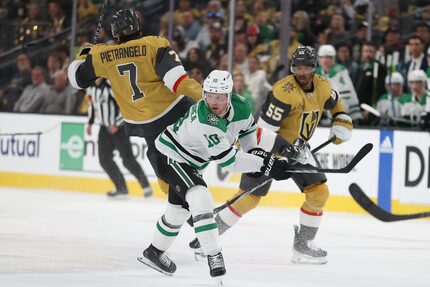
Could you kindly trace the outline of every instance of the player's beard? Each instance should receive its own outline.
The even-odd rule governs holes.
[[[303,75],[294,75],[295,79],[303,89],[307,89],[311,88],[312,78],[313,80],[313,74],[305,74]]]

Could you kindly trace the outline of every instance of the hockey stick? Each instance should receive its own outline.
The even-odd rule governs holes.
[[[104,16],[108,0],[104,0],[104,2],[102,6],[100,15],[97,23],[97,27],[95,33],[93,41],[93,44],[97,44],[98,39]]]
[[[426,212],[410,214],[399,215],[393,214],[384,210],[375,204],[363,191],[356,183],[352,183],[349,187],[350,194],[354,199],[363,209],[376,218],[384,222],[392,222],[404,220],[415,219],[430,217],[430,212]]]
[[[292,173],[348,173],[373,149],[373,144],[369,143],[363,146],[346,166],[338,169],[322,168],[316,167],[309,164],[304,165],[298,164],[292,166],[285,172]]]
[[[222,205],[214,209],[215,214],[220,212],[220,211],[233,204],[247,195],[250,194],[259,188],[272,181],[271,177],[263,182],[249,190],[245,191],[238,195],[233,198]],[[332,137],[315,148],[311,151],[314,154],[329,144],[332,143],[335,138],[336,137]]]

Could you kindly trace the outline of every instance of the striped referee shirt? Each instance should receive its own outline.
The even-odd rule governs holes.
[[[89,108],[88,112],[89,120],[89,124],[93,124],[94,122],[100,125],[107,127],[115,125],[118,126],[122,124],[123,120],[122,115],[116,102],[114,98],[114,95],[109,82],[105,79],[100,86],[92,85],[86,91],[89,96],[91,96]]]

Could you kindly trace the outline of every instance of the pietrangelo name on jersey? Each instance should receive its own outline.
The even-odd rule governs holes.
[[[100,53],[100,58],[102,62],[102,63],[109,62],[120,59],[133,57],[146,56],[146,46],[144,45],[140,46],[136,45],[136,46],[121,47],[111,50],[105,51]]]

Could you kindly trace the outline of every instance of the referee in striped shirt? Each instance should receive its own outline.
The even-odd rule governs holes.
[[[115,190],[107,192],[108,197],[115,197],[127,195],[128,191],[124,177],[113,159],[113,152],[116,148],[119,152],[124,166],[136,177],[143,189],[144,196],[148,197],[152,195],[152,191],[146,176],[142,168],[136,160],[132,152],[132,148],[129,138],[125,133],[122,116],[118,106],[115,101],[111,87],[109,83],[106,79],[98,78],[93,86],[91,86],[87,89],[87,93],[90,97],[89,116],[89,120],[87,128],[87,134],[91,135],[92,126],[95,122],[100,125],[98,140],[98,151],[100,164],[115,185]]]

